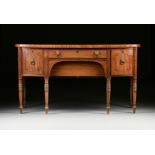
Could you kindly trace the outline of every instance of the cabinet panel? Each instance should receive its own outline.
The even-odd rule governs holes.
[[[133,75],[133,49],[113,49],[111,53],[111,74],[115,76],[115,75],[117,76],[121,75],[124,76],[128,76]]]
[[[23,55],[23,74],[41,75],[43,75],[43,51],[40,49],[32,49],[24,48],[22,49]]]
[[[56,62],[54,66],[51,70],[51,66],[53,66],[53,62],[51,59],[49,62],[49,75],[54,76],[73,76],[77,77],[87,76],[85,77],[89,76],[93,77],[94,76],[106,76],[107,74],[107,62],[105,61],[102,62],[100,61],[97,62],[92,60],[93,61],[59,61],[57,64]]]

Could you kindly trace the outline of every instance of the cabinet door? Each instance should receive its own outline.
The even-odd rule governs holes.
[[[111,74],[115,76],[120,76],[118,75],[125,76],[132,76],[133,74],[133,49],[113,49],[111,53]]]
[[[22,49],[23,55],[23,74],[28,75],[43,75],[43,51],[40,49],[32,49],[24,48]]]

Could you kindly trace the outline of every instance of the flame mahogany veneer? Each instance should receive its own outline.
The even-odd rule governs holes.
[[[24,77],[44,77],[45,106],[45,112],[48,113],[49,105],[48,107],[49,97],[49,76],[63,76],[70,77],[68,76],[81,77],[83,76],[88,77],[106,77],[106,105],[107,113],[109,113],[110,109],[111,80],[111,78],[115,76],[122,77],[131,77],[130,96],[131,104],[133,108],[133,113],[137,112],[136,111],[136,103],[137,81],[137,53],[139,44],[108,44],[92,45],[94,44],[88,45],[72,45],[68,44],[64,45],[52,45],[54,44],[47,45],[37,44],[18,44],[14,45],[18,48],[18,70],[19,92],[19,108],[21,113],[23,112],[23,108],[25,104],[26,92],[24,81]]]

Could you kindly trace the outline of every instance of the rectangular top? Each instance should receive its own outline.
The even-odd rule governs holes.
[[[138,47],[136,48],[140,47],[140,44],[16,44],[15,47],[19,47],[32,48],[54,48],[52,49],[67,48],[65,49],[70,48],[80,48],[78,49],[83,48],[127,48]]]

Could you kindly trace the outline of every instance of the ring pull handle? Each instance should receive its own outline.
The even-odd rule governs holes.
[[[60,51],[56,51],[55,53],[56,53],[57,58],[60,57],[61,53]]]
[[[101,51],[96,50],[95,52],[94,50],[94,54],[97,58],[99,56],[100,52]]]
[[[120,59],[120,65],[124,65],[125,63],[125,59],[126,58],[122,57]]]
[[[35,65],[35,60],[34,57],[30,63],[32,64],[30,65]]]

